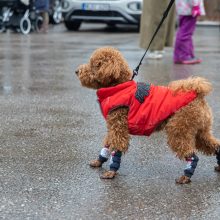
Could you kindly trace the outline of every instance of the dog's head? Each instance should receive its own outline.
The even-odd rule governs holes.
[[[80,65],[76,71],[76,75],[77,75],[82,85],[89,88],[98,89],[100,88],[113,86],[127,81],[131,79],[132,73],[127,63],[120,52],[118,50],[111,47],[103,47],[105,48],[100,48],[94,51],[89,61],[89,63]]]

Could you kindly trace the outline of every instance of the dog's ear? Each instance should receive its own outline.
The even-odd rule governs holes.
[[[101,48],[96,50],[93,54],[90,60],[90,66],[92,67],[92,71],[97,81],[103,85],[101,86],[108,86],[112,84],[115,84],[127,81],[131,78],[131,71],[126,61],[118,50],[110,47],[105,47],[107,48]]]
[[[109,78],[109,77],[114,79],[117,80],[120,76],[122,69],[121,61],[120,63],[118,59],[117,61],[116,58],[112,58],[110,59],[109,59],[103,64],[101,68],[102,68],[102,72],[106,74],[105,75]]]
[[[129,67],[127,63],[123,58],[122,56],[117,56],[117,55],[115,56],[105,57],[105,60],[102,60],[99,70],[100,76],[99,78],[103,78],[103,80],[105,80],[117,82],[117,81],[120,82],[129,79],[131,74]]]

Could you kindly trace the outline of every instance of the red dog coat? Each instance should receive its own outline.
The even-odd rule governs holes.
[[[182,107],[186,105],[195,99],[197,95],[194,91],[184,92],[179,92],[175,95],[172,90],[166,87],[160,86],[155,86],[151,84],[143,83],[137,83],[134,81],[129,81],[112,87],[102,88],[97,91],[98,100],[100,104],[101,110],[105,120],[107,116],[112,110],[125,106],[129,108],[128,117],[128,123],[129,133],[135,135],[143,135],[150,136],[156,127],[163,121]]]

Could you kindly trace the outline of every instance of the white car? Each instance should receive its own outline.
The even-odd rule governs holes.
[[[133,24],[139,26],[142,9],[143,0],[63,0],[63,13],[64,23],[67,29],[76,31],[79,29],[82,22],[94,22],[105,23],[109,25],[122,24]]]

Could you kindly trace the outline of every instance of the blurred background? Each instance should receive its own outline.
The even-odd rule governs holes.
[[[119,0],[115,1],[109,0],[105,0],[101,1],[97,0],[88,0],[84,1],[80,0],[11,0],[0,0],[0,32],[6,32],[8,29],[25,34],[35,31],[40,32],[42,31],[42,25],[46,26],[46,33],[47,31],[47,24],[43,24],[45,19],[47,23],[47,17],[45,17],[44,10],[48,15],[50,24],[52,25],[61,23],[69,30],[78,31],[84,22],[97,23],[104,23],[113,28],[119,24],[128,25],[135,25],[139,31],[143,2],[142,0]],[[198,20],[198,24],[214,25],[219,25],[220,17],[220,0],[204,0],[206,15],[199,18]],[[46,7],[42,8],[42,4],[49,4]]]

